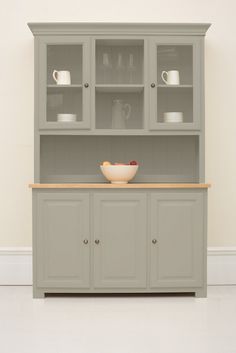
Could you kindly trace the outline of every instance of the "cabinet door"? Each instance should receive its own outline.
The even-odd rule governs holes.
[[[57,287],[64,288],[69,287],[76,288],[83,287],[88,288],[90,285],[90,264],[89,245],[90,241],[89,232],[89,195],[77,193],[39,193],[37,199],[37,228],[36,245],[37,271],[37,285],[44,287]]]
[[[94,281],[95,288],[146,288],[146,195],[137,193],[115,194],[108,194],[103,193],[94,195]]]
[[[38,65],[36,65],[36,85],[38,89],[38,100],[39,98],[38,111],[36,108],[36,114],[38,114],[39,128],[44,129],[88,129],[90,126],[90,53],[89,38],[77,36],[47,36],[39,39],[38,46]]]
[[[202,60],[203,54],[201,48],[201,39],[189,36],[184,38],[180,36],[176,37],[167,36],[150,39],[150,89],[150,130],[183,130],[200,129],[201,114],[203,116],[203,107],[204,103],[199,91],[203,91],[203,75]]]
[[[204,231],[203,222],[203,195],[195,193],[171,193],[167,194],[163,193],[155,193],[151,195],[151,237],[150,241],[151,251],[151,268],[150,287],[193,287],[202,285],[203,259],[203,255],[204,251],[203,246]]]

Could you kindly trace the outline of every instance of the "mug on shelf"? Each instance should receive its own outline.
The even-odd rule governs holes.
[[[180,84],[179,71],[175,70],[170,70],[172,71],[162,71],[161,76],[162,80],[168,85],[178,85]],[[166,79],[165,77],[166,75]]]
[[[53,77],[53,78],[57,84],[58,85],[70,85],[71,83],[71,78],[70,71],[60,71],[54,70],[52,75]]]
[[[164,122],[167,123],[182,123],[183,121],[183,112],[165,112],[164,115]]]

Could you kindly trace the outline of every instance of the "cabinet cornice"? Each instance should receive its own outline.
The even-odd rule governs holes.
[[[209,23],[111,23],[97,22],[93,23],[61,22],[54,22],[42,23],[38,22],[36,23],[28,23],[29,28],[35,36],[60,35],[124,35],[170,35],[177,36],[181,35],[188,36],[204,36],[211,24]]]

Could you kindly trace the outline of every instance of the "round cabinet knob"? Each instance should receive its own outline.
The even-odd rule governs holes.
[[[153,244],[156,244],[158,242],[156,241],[158,240],[154,239],[152,241]]]
[[[156,84],[155,86],[155,83],[151,83],[151,87],[154,88],[155,88]]]
[[[83,242],[84,244],[88,244],[88,239],[84,239]]]
[[[90,84],[86,83],[84,85],[85,88],[88,88],[90,86],[88,85]]]
[[[99,244],[100,242],[100,240],[99,239],[95,239],[95,244]]]

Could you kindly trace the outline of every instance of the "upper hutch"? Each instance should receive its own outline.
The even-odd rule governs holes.
[[[35,37],[35,183],[31,185],[34,190],[34,248],[35,254],[34,277],[35,297],[47,292],[63,291],[67,292],[152,291],[191,291],[203,296],[206,292],[205,258],[206,226],[206,191],[204,161],[204,36],[210,24],[100,23],[30,23],[29,26]],[[88,215],[86,228],[86,245],[94,243],[93,237],[97,227],[102,226],[102,232],[107,233],[107,244],[110,254],[109,239],[116,239],[108,220],[109,216],[116,225],[137,220],[142,223],[139,246],[146,254],[137,253],[142,265],[139,273],[134,273],[139,284],[130,287],[128,280],[121,282],[121,270],[107,259],[106,265],[113,269],[111,285],[102,285],[104,277],[97,287],[101,273],[97,275],[96,270],[102,262],[102,257],[97,258],[96,248],[102,247],[102,240],[89,252],[86,265],[89,269],[84,286],[71,280],[74,266],[77,258],[74,253],[75,262],[68,275],[58,272],[59,262],[65,263],[69,255],[61,251],[69,239],[60,234],[60,245],[55,245],[58,237],[53,233],[60,232],[51,213],[59,211],[67,229],[71,227],[71,242],[78,245],[77,232],[71,212],[69,201],[75,206],[80,197]],[[189,250],[188,257],[180,270],[179,281],[175,263],[163,278],[159,278],[156,286],[151,285],[150,278],[157,276],[161,268],[168,269],[167,260],[149,250],[147,237],[153,237],[151,228],[161,226],[166,240],[160,241],[160,253],[166,256],[172,241],[179,233],[181,246],[188,241],[188,235],[202,238],[199,244],[195,239],[177,254],[176,262]],[[99,164],[105,160],[115,162],[137,160],[140,166],[137,174],[130,184],[122,187],[109,185],[99,170]],[[122,102],[128,115],[120,126],[112,123],[112,111],[114,102]],[[49,233],[53,244],[63,258],[50,256],[54,260],[44,259]],[[54,70],[69,72],[70,78],[65,84],[56,84]],[[163,79],[163,72],[176,71],[180,77],[176,85]],[[106,198],[110,202],[109,210],[102,221],[101,209]],[[122,211],[128,204],[134,215],[127,221]],[[125,237],[134,242],[138,236],[134,230]],[[141,196],[137,215],[133,202],[138,200]],[[160,208],[163,216],[157,225],[153,219],[160,217]],[[123,244],[119,243],[114,251],[121,251]],[[44,270],[40,268],[42,259],[46,264]],[[127,273],[132,270],[127,259]],[[120,233],[126,234],[121,224]],[[40,228],[39,222],[44,223],[44,229]],[[162,223],[166,219],[171,225]],[[82,231],[81,242],[85,240]],[[49,275],[51,265],[53,274]],[[181,219],[179,226],[177,219]],[[101,224],[106,221],[108,225]]]

